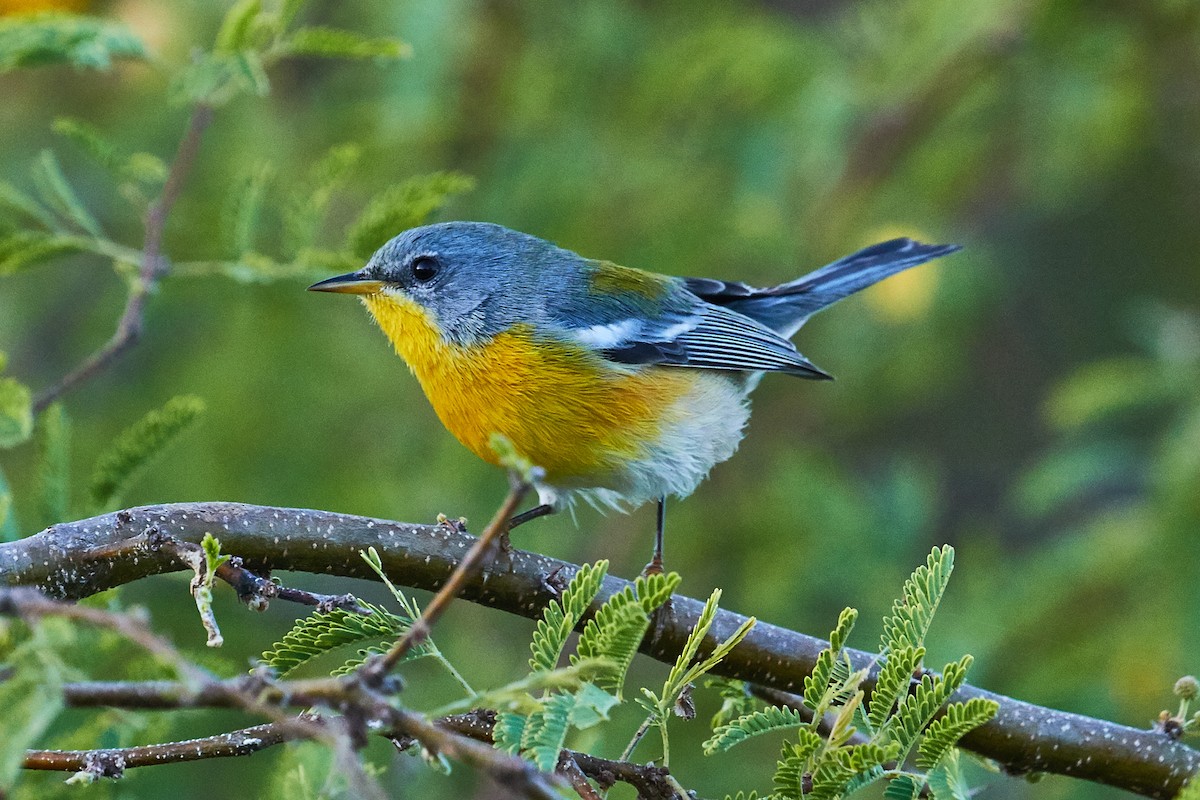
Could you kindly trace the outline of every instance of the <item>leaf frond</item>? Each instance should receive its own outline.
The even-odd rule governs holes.
[[[800,713],[792,708],[771,706],[742,716],[733,721],[714,730],[713,735],[703,743],[704,754],[708,755],[723,752],[752,737],[780,730],[795,728],[806,724]]]

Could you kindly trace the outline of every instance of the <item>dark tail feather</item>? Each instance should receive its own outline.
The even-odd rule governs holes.
[[[752,289],[738,296],[733,292],[720,293],[726,296],[706,298],[753,318],[784,334],[789,336],[811,315],[847,296],[902,271],[961,249],[959,245],[927,245],[905,237],[873,245],[856,252],[791,282],[767,289]]]

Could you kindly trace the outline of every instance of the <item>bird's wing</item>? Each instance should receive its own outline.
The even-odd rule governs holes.
[[[673,287],[668,300],[648,308],[646,304],[604,303],[605,311],[590,308],[584,325],[579,315],[573,315],[570,324],[564,325],[560,317],[561,331],[572,340],[600,353],[605,359],[622,364],[649,364],[732,371],[775,371],[811,378],[831,377],[800,354],[792,343],[767,327],[737,312],[703,301],[680,284]]]

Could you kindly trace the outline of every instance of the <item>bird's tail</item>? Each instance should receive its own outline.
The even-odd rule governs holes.
[[[754,290],[742,297],[729,297],[724,304],[740,313],[747,315],[790,337],[814,313],[856,292],[899,272],[962,249],[957,245],[927,245],[908,238],[900,238],[873,245],[849,255],[793,281],[770,288]]]

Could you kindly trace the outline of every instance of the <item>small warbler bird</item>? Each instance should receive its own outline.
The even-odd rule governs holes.
[[[519,453],[544,469],[544,481],[536,487],[541,504],[513,518],[513,526],[566,507],[580,496],[594,505],[629,510],[653,499],[659,502],[655,549],[648,571],[661,570],[665,497],[690,495],[711,469],[735,453],[749,416],[748,397],[765,371],[821,380],[831,377],[799,353],[790,339],[811,315],[848,295],[896,273],[960,249],[955,245],[927,245],[901,238],[868,247],[796,280],[766,289],[714,279],[672,277],[583,257],[536,237],[490,223],[450,222],[410,229],[383,245],[361,270],[315,283],[310,290],[357,294],[416,377],[444,426],[482,460],[498,462],[489,442],[495,432],[508,438]]]

